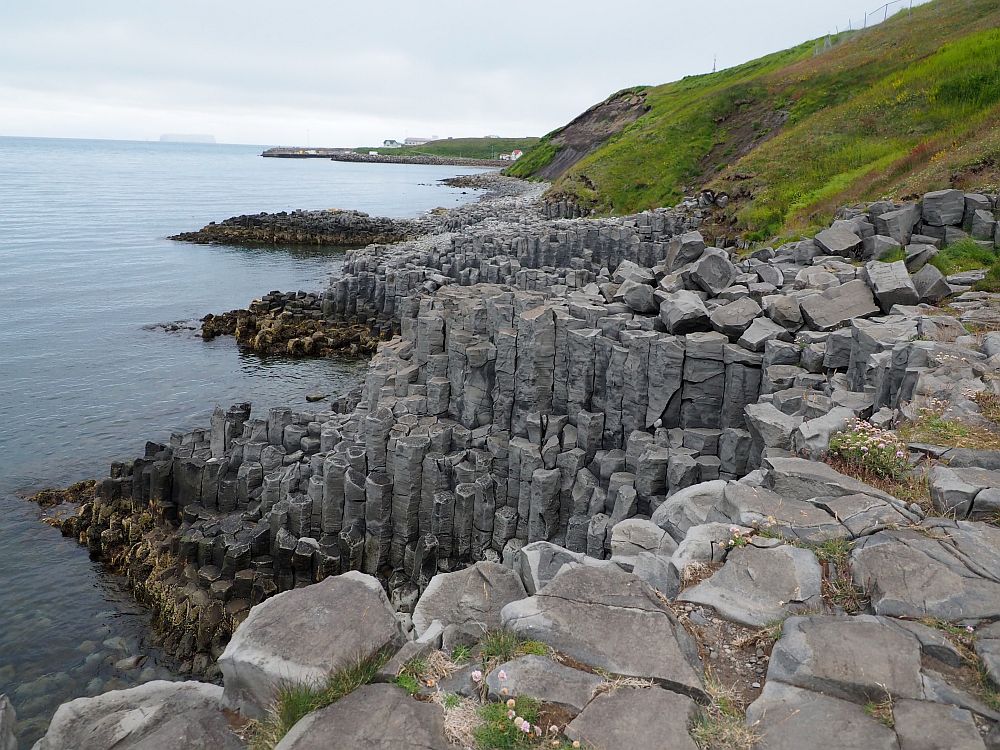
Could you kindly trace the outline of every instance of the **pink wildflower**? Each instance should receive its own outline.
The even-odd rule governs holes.
[[[472,672],[470,676],[474,683],[480,683],[482,679],[482,671],[477,669]]]

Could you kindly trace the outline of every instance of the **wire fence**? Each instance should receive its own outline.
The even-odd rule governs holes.
[[[912,11],[913,8],[922,4],[928,0],[890,0],[872,11],[866,12],[863,17],[856,19],[850,19],[846,28],[837,28],[836,32],[856,30],[862,30],[886,21],[888,17],[902,10]]]

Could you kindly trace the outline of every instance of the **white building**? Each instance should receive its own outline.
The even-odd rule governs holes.
[[[404,141],[404,145],[409,146],[416,146],[423,145],[431,141],[431,138],[413,137],[407,137]]]
[[[383,148],[399,148],[403,145],[397,141],[393,139],[388,139],[383,141]]]

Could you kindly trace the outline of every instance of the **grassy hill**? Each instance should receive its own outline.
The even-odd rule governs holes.
[[[538,143],[539,137],[525,137],[523,138],[457,138],[432,141],[420,146],[405,146],[394,149],[380,147],[359,148],[354,150],[365,154],[372,150],[391,155],[408,154],[421,154],[448,157],[456,157],[482,159],[494,158],[502,153],[509,153],[515,149],[526,151]]]
[[[509,171],[515,175],[555,177],[553,193],[570,196],[601,213],[623,213],[672,204],[704,187],[727,192],[733,200],[715,220],[754,240],[807,231],[827,222],[838,205],[887,196],[902,197],[941,187],[990,187],[1000,179],[1000,4],[995,0],[937,0],[898,14],[874,28],[812,41],[718,73],[688,77],[674,83],[628,90],[643,97],[643,113],[631,122],[609,130],[580,158],[565,161],[557,175],[545,172],[565,149],[567,126],[547,135]]]

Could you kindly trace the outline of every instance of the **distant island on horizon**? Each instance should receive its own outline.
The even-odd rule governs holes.
[[[217,143],[215,136],[210,134],[164,134],[159,137],[159,142],[186,143],[196,143],[213,144]]]

